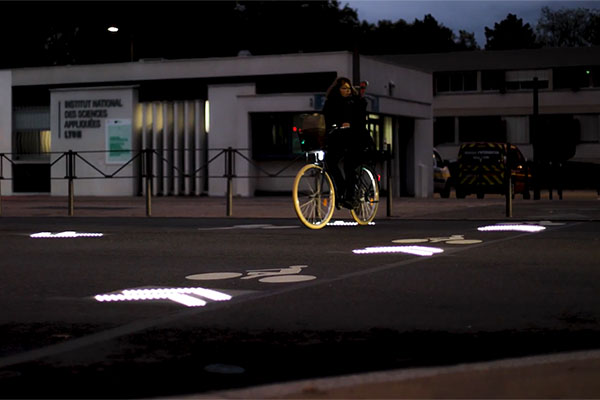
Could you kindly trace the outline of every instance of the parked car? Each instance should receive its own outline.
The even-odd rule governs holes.
[[[433,152],[433,173],[434,189],[434,193],[439,193],[442,198],[447,198],[450,196],[451,188],[451,175],[448,163],[443,159],[438,151],[434,147]]]
[[[494,193],[505,194],[507,190],[505,178],[507,167],[506,162],[508,157],[512,188],[512,197],[516,194],[522,194],[524,199],[530,199],[531,169],[521,152],[515,145],[496,142],[468,142],[461,145],[459,149],[457,163],[457,174],[455,181],[457,198],[463,198],[470,194],[476,194],[478,198],[483,198],[485,194]]]

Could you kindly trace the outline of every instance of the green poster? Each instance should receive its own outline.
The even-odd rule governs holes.
[[[131,158],[132,130],[131,119],[108,119],[106,126],[106,146],[108,150],[106,161],[108,163],[127,163]]]

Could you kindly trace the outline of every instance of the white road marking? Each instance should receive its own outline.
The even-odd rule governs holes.
[[[192,280],[217,280],[237,278],[242,276],[244,274],[235,272],[216,272],[214,273],[204,273],[189,275],[185,277],[185,279]]]
[[[316,279],[316,276],[308,275],[286,275],[282,276],[275,276],[267,277],[259,279],[259,282],[270,283],[287,283],[300,282],[312,280]]]

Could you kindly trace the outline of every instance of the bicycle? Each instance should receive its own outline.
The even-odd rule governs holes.
[[[302,150],[306,153],[307,164],[301,168],[294,179],[293,188],[293,200],[295,212],[302,223],[310,229],[320,229],[327,225],[334,213],[337,199],[335,185],[327,170],[327,165],[325,161],[326,151],[322,149],[323,139],[311,137],[310,133],[300,130],[299,133]],[[377,175],[369,164],[363,163],[356,170],[356,185],[355,190],[357,206],[350,210],[353,219],[360,225],[367,225],[375,219],[379,202],[379,184]]]

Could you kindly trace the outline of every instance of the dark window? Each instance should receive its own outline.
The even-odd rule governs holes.
[[[450,75],[451,74],[442,72],[443,73],[434,73],[436,94],[437,93],[448,92],[450,89]]]
[[[583,67],[580,66],[576,67],[569,67],[555,68],[553,71],[553,83],[555,89],[568,89],[577,90],[581,88],[592,87],[598,87],[600,83],[598,81],[600,77],[598,77],[594,81],[594,76],[599,74],[598,67]]]
[[[600,87],[600,66],[594,66],[589,69],[591,77],[592,86],[595,87]]]
[[[297,130],[300,126],[300,114],[290,113],[251,113],[250,117],[252,141],[252,147],[253,159],[262,160],[290,159],[302,153],[298,139]]]
[[[574,156],[576,150],[576,146],[580,138],[580,125],[578,120],[574,119],[572,114],[557,114],[553,115],[539,115],[537,122],[532,129],[531,142],[538,158],[543,159],[553,159],[551,158],[566,160]]]
[[[464,90],[467,91],[476,91],[477,89],[477,72],[475,71],[464,72]]]
[[[482,90],[505,90],[505,75],[504,71],[493,70],[491,71],[481,71],[482,81]]]
[[[452,72],[450,75],[450,90],[454,92],[461,91],[463,91],[463,74],[460,72]]]
[[[434,121],[434,146],[444,143],[455,143],[454,121],[454,117],[437,117]]]
[[[497,142],[506,142],[506,127],[505,123],[500,116],[483,116],[479,117],[459,117],[459,141],[462,142],[480,141]]]
[[[520,85],[519,89],[529,89],[533,90],[534,88],[534,81],[532,80],[530,81],[524,81],[520,82],[519,81]],[[547,89],[549,86],[549,81],[547,80],[538,80],[537,85],[538,89]]]
[[[457,72],[444,72],[434,73],[435,89],[437,93],[447,92],[452,91],[450,92],[477,91],[477,71],[459,71]]]

